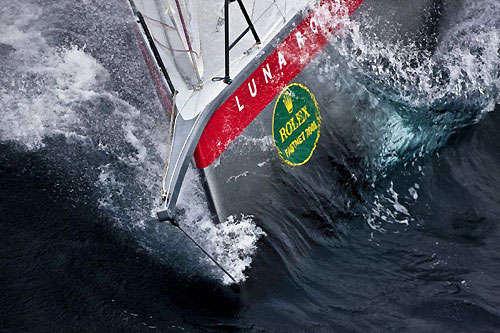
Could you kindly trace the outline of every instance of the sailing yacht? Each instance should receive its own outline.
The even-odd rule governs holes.
[[[161,203],[157,214],[160,221],[176,221],[176,203],[189,163],[199,171],[211,210],[216,219],[223,221],[233,214],[254,214],[261,203],[263,190],[271,198],[273,192],[284,192],[268,181],[288,173],[308,173],[319,157],[316,148],[320,137],[322,120],[321,109],[327,97],[318,86],[313,59],[326,47],[329,38],[361,4],[362,0],[328,0],[305,2],[301,0],[232,0],[210,1],[184,0],[137,0],[130,5],[137,18],[138,24],[135,30],[159,96],[171,119],[171,145],[162,182]]]

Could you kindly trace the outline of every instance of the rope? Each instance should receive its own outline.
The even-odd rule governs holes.
[[[153,36],[154,41],[159,44],[162,48],[164,48],[173,52],[191,53],[192,53],[196,55],[197,58],[200,58],[196,51],[190,49],[186,50],[184,50],[174,49],[167,46],[162,43],[157,39]]]
[[[174,49],[166,45],[159,41],[156,37],[152,36],[155,42],[161,47],[172,52],[190,53],[194,54],[198,59],[201,56],[195,51],[191,49],[191,43],[186,30],[184,19],[181,12],[179,1],[175,0],[180,17],[187,43],[190,49]],[[261,14],[254,22],[253,17],[255,12],[255,8],[256,0],[254,0],[253,3],[251,16],[254,23],[256,23],[261,20],[264,15],[269,11],[272,6],[276,6],[277,10],[285,22],[286,18],[279,7],[276,0],[273,1]],[[175,27],[161,21],[155,19],[148,16],[143,16],[147,19],[160,24],[174,30],[179,30]],[[207,82],[211,81],[211,77],[216,76],[222,73],[225,69],[222,69],[210,76],[210,78],[200,83],[199,86],[203,86]],[[233,65],[244,57],[245,53],[244,52],[241,56],[233,60],[230,65]],[[198,72],[193,63],[193,68],[197,74]],[[286,7],[286,1],[285,3],[285,9]]]
[[[169,28],[175,30],[175,27],[174,27],[159,20],[157,20],[148,16],[147,16],[143,14],[143,18],[144,17],[151,21],[161,24],[161,25]]]
[[[235,278],[225,269],[224,269],[222,265],[217,262],[203,247],[199,244],[183,229],[180,226],[176,221],[175,221],[171,223],[175,226],[185,234],[202,252],[215,264],[236,284],[237,282]]]
[[[277,7],[276,0],[274,0],[263,12],[254,22],[255,23],[257,23],[266,13],[273,5],[276,5]]]
[[[279,12],[283,19],[283,22],[286,22],[286,19],[284,15],[276,2],[276,0],[274,2],[274,3]],[[285,3],[285,9],[286,7],[286,1]]]

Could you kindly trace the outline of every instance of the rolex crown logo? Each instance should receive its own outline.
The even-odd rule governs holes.
[[[283,100],[283,102],[288,112],[288,113],[292,113],[293,109],[293,103],[291,95],[287,92],[284,97]]]

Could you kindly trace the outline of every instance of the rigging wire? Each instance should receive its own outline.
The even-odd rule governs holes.
[[[270,9],[271,7],[275,6],[283,20],[286,21],[286,17],[285,16],[279,7],[277,0],[273,0],[271,4],[259,15],[255,21],[253,19],[255,11],[256,0],[254,0],[253,3],[251,16],[254,23],[258,23]],[[161,47],[172,52],[190,53],[195,55],[198,58],[202,57],[197,52],[191,49],[174,49],[164,44],[160,41],[154,36],[152,36],[155,42]],[[143,15],[147,19],[160,24],[168,28],[178,31],[177,28],[159,20]],[[216,76],[223,72],[224,68],[212,75],[209,75],[210,78],[206,80],[201,82],[199,86],[202,86],[206,83],[210,81],[212,76]],[[242,55],[230,62],[232,66],[246,56],[245,52]],[[285,9],[286,7],[286,1],[285,3]],[[193,69],[197,72],[195,68]]]
[[[148,16],[143,14],[143,17],[149,20],[160,24],[161,25],[169,28],[175,30],[176,28],[168,24],[161,21]]]
[[[276,2],[275,0],[274,3],[282,18],[283,18],[283,22],[286,22],[286,18],[285,15],[284,15]],[[285,9],[286,7],[286,1],[285,3]]]
[[[233,285],[230,288],[239,293],[239,286],[237,285],[237,281],[217,260],[202,247],[196,240],[192,238],[190,234],[184,230],[173,217],[170,221],[172,225],[176,227],[190,240],[226,275],[233,281]],[[141,25],[148,40],[153,53],[157,56],[157,51],[154,45],[153,40],[162,45],[158,40],[151,35],[143,16],[136,8],[133,0],[128,0],[133,13],[137,16],[137,23]],[[178,92],[171,85],[169,86],[173,93],[173,97],[170,128],[170,135],[172,135],[176,116],[175,111],[176,99]],[[166,199],[165,188],[165,181],[168,165],[165,163],[162,184],[162,198]],[[169,84],[171,83],[166,70],[162,67],[163,63],[159,64]],[[171,27],[158,20],[151,19],[168,27]],[[191,52],[197,55],[193,50],[184,50],[184,52]],[[185,33],[187,33],[184,26]],[[182,16],[180,20],[183,20]],[[174,29],[178,32],[178,29]],[[177,4],[179,4],[177,0]],[[186,38],[188,38],[187,34]],[[198,117],[200,117],[199,113]]]
[[[187,44],[189,50],[193,50],[190,37],[186,25],[184,17],[179,0],[175,0],[175,3],[178,11],[178,15],[183,29],[184,34]],[[198,80],[198,83],[201,83],[202,81],[199,69],[195,59],[191,58],[192,65]]]
[[[167,46],[162,43],[157,39],[153,35],[153,38],[161,47],[171,51],[174,52],[191,53],[195,54],[197,58],[200,58],[196,51],[190,49],[184,50],[174,49]]]
[[[234,284],[238,284],[235,278],[219,263],[198,243],[182,228],[180,226],[178,222],[176,221],[171,221],[171,223],[175,226],[189,238],[206,256],[215,264],[232,280]]]
[[[274,6],[278,6],[276,2],[278,0],[273,0],[273,1],[258,17],[255,21],[252,20],[254,24],[260,21],[264,16],[270,9],[270,8]],[[230,66],[231,66],[238,62],[246,56],[247,56],[249,51],[255,46],[259,44],[255,43],[248,50],[244,52],[238,57],[232,60],[230,64]],[[208,79],[204,81],[199,85],[203,86],[206,83],[212,81],[212,77],[215,77],[220,75],[224,72],[225,68],[223,68],[213,74],[206,76],[209,78]],[[280,14],[284,19],[283,14],[282,14],[280,10]],[[252,18],[254,13],[252,8]],[[254,1],[254,6],[255,4],[255,0]],[[285,1],[285,5],[286,7],[286,3]]]

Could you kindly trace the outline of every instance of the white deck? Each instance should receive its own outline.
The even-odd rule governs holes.
[[[152,34],[160,54],[175,87],[179,92],[176,98],[176,105],[182,117],[186,120],[193,119],[227,86],[222,82],[213,82],[211,78],[224,76],[224,0],[180,0],[188,8],[197,8],[197,13],[183,13],[185,22],[188,27],[193,49],[196,53],[190,52],[181,52],[188,49],[184,33],[178,15],[174,0],[135,0],[138,8],[144,16]],[[305,0],[242,0],[253,21],[262,43],[257,46],[250,31],[230,52],[231,76],[233,78],[240,72],[298,11],[306,7],[311,1]],[[230,4],[230,38],[232,42],[247,26],[238,4],[235,2]],[[177,29],[170,28],[177,25]]]

